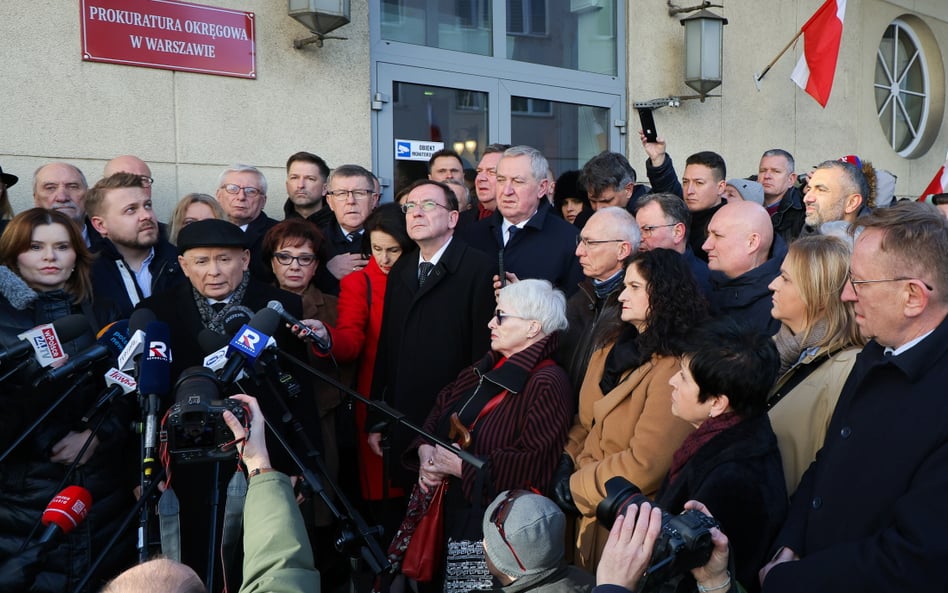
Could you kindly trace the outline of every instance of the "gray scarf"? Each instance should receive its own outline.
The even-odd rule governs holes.
[[[203,296],[192,285],[192,295],[202,320],[202,324],[207,328],[219,333],[224,334],[226,331],[224,324],[225,319],[233,308],[241,305],[244,298],[250,277],[248,271],[245,271],[241,282],[236,289],[231,295],[229,300],[223,309],[216,313],[209,303],[207,297]]]
[[[803,334],[795,335],[786,324],[782,324],[777,334],[773,337],[779,353],[781,365],[778,377],[782,375],[800,360],[804,352],[821,342],[826,336],[828,329],[826,319],[820,319],[811,326],[805,341],[801,338]]]

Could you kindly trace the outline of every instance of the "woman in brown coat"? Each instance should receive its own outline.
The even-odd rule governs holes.
[[[580,393],[579,418],[571,430],[559,476],[568,475],[568,493],[562,480],[556,487],[556,499],[571,498],[580,515],[577,525],[577,564],[594,571],[609,532],[596,521],[596,507],[606,494],[604,484],[609,478],[620,475],[634,483],[647,495],[654,495],[670,466],[672,455],[692,429],[690,425],[672,415],[669,379],[678,369],[678,346],[682,338],[705,318],[707,306],[687,263],[681,255],[669,250],[659,249],[636,254],[629,262],[624,279],[625,288],[620,296],[622,320],[629,325],[615,343],[593,354]]]

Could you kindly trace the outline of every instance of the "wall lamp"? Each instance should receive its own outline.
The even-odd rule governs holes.
[[[288,0],[288,15],[306,27],[314,36],[306,38],[294,40],[294,47],[299,50],[310,44],[315,43],[317,47],[322,47],[324,39],[346,39],[345,37],[327,36],[328,33],[350,22],[350,0]]]
[[[682,100],[698,99],[703,103],[707,97],[715,97],[721,95],[710,95],[709,92],[721,85],[723,66],[723,27],[728,24],[728,20],[706,9],[712,6],[722,7],[706,1],[699,5],[685,8],[676,7],[669,1],[669,15],[673,16],[680,13],[689,12],[695,13],[681,19],[680,23],[684,28],[685,33],[684,46],[684,83],[699,94],[688,96],[677,96],[632,103],[635,108],[679,107]]]

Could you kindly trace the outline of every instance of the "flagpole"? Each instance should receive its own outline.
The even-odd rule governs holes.
[[[760,88],[759,83],[769,71],[776,62],[787,52],[803,33],[802,27],[790,41],[778,54],[763,70],[759,75],[755,74],[755,84],[759,92]]]

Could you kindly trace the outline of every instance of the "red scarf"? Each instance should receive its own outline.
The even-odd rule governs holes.
[[[670,470],[668,484],[672,485],[680,472],[687,463],[703,446],[720,433],[740,423],[743,419],[732,411],[710,418],[701,424],[695,431],[688,435],[682,444],[674,453]]]

